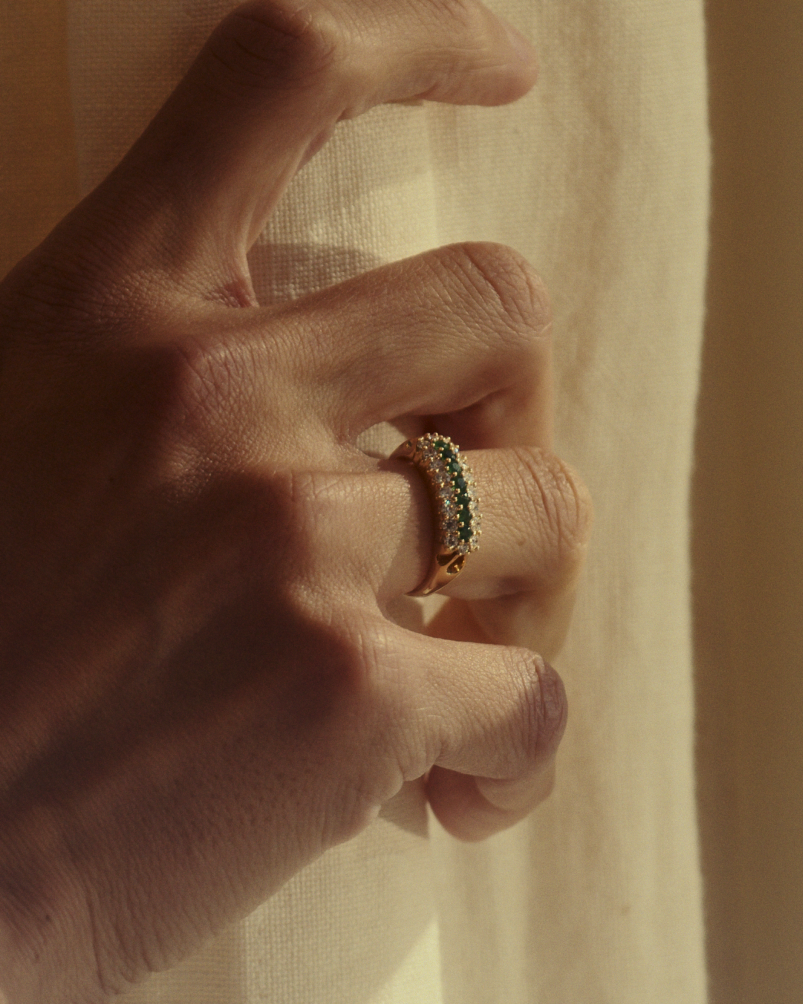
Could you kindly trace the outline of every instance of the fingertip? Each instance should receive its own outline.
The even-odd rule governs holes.
[[[513,816],[515,821],[527,814],[547,798],[553,791],[556,773],[554,756],[549,762],[531,774],[522,778],[510,779],[476,778],[475,781],[478,792],[493,809],[500,813]]]
[[[530,711],[525,716],[528,722],[519,759],[520,766],[512,777],[491,777],[474,775],[436,765],[431,769],[427,781],[427,794],[433,813],[447,832],[465,842],[482,840],[519,822],[548,797],[554,787],[556,754],[567,723],[567,702],[563,682],[553,667],[539,656],[535,656],[529,670],[538,679],[528,686]]]
[[[534,756],[536,762],[545,764],[553,762],[566,727],[568,716],[568,705],[565,688],[562,679],[555,669],[543,657],[538,657],[536,663],[539,688],[539,698],[536,705],[537,721]]]
[[[519,71],[522,94],[527,93],[537,82],[539,71],[538,57],[534,47],[528,39],[506,19],[498,17],[505,31],[512,56],[511,65]]]
[[[441,825],[450,835],[464,842],[478,842],[511,827],[525,818],[552,793],[555,780],[555,765],[553,760],[542,768],[524,777],[510,780],[474,777],[438,767],[432,767],[427,781],[426,790],[431,809]]]

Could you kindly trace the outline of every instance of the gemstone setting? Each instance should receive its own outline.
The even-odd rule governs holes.
[[[461,456],[459,448],[449,437],[438,434],[428,433],[414,441],[413,460],[425,476],[436,504],[439,546],[442,552],[463,556],[478,549],[481,532],[481,521],[478,498],[475,490],[472,472]]]

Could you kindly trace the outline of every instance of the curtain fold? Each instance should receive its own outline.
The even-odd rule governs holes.
[[[745,0],[710,0],[708,6],[714,172],[708,312],[697,434],[697,461],[693,495],[695,631],[699,730],[698,767],[712,1004],[796,1004],[803,999],[803,526],[803,92],[803,6],[795,0],[760,7]]]

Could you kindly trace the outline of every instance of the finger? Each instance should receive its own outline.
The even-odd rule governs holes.
[[[306,383],[323,417],[339,437],[353,441],[361,431],[380,422],[411,415],[439,417],[448,426],[460,425],[464,437],[456,441],[463,447],[474,448],[536,442],[548,447],[551,440],[551,314],[548,296],[537,274],[516,251],[495,244],[462,244],[438,249],[376,270],[301,301],[284,313],[283,326],[301,382]],[[274,330],[278,316],[272,311],[266,314]],[[254,324],[260,328],[266,321],[257,315]],[[338,326],[333,329],[331,317],[338,316]]]
[[[401,714],[397,742],[405,743],[398,754],[409,778],[430,765],[426,788],[433,811],[448,831],[464,839],[480,839],[519,820],[549,793],[557,748],[565,728],[567,712],[565,693],[560,677],[543,659],[524,649],[429,640],[401,631],[398,641],[402,672],[393,677],[403,689],[405,713]],[[411,734],[421,737],[414,751],[408,748]]]
[[[425,628],[419,623],[418,628],[431,636],[451,640],[472,640],[484,643],[506,644],[513,638],[519,644],[539,652],[547,661],[556,658],[566,640],[575,603],[575,588],[569,586],[555,593],[529,593],[488,600],[464,601],[455,598],[440,607]]]
[[[447,831],[458,838],[468,841],[482,840],[522,820],[549,796],[554,787],[555,777],[555,766],[553,761],[516,779],[507,781],[475,777],[437,767],[432,768],[426,783],[426,793],[435,815]]]
[[[188,257],[195,266],[208,265],[210,259],[244,266],[244,254],[262,229],[270,211],[296,170],[323,142],[340,119],[356,116],[378,103],[422,97],[456,103],[500,104],[521,96],[534,84],[536,69],[532,48],[475,0],[443,4],[426,0],[381,6],[367,0],[297,4],[294,0],[252,0],[229,15],[216,29],[188,73],[103,192],[132,200],[132,188],[143,196],[134,198],[130,220],[148,226],[165,261]]]
[[[535,596],[541,599],[545,617],[559,597],[571,593],[584,561],[593,517],[588,491],[576,472],[553,454],[536,448],[521,447],[504,450],[478,451],[462,455],[474,473],[483,523],[479,549],[469,555],[462,571],[447,588],[448,595],[470,601]],[[383,604],[415,589],[426,577],[436,546],[437,524],[434,508],[424,477],[411,465],[403,461],[391,461],[379,476],[357,476],[338,485],[346,494],[345,505],[355,516],[343,522],[355,536],[343,545],[360,559],[353,573],[368,582]]]

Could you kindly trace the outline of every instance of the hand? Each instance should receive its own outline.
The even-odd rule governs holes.
[[[379,102],[423,96],[453,102],[499,103],[520,96],[535,79],[532,56],[512,45],[501,23],[478,5],[309,4],[298,16],[280,0],[248,4],[222,23],[168,103],[119,167],[1,287],[0,454],[5,483],[0,506],[0,681],[0,981],[11,1002],[99,1002],[148,972],[171,966],[227,921],[247,913],[311,859],[361,830],[406,781],[425,777],[431,807],[450,831],[472,840],[519,820],[545,793],[565,717],[563,690],[554,670],[530,650],[497,644],[515,619],[537,620],[539,637],[557,646],[586,542],[590,515],[583,485],[550,451],[549,314],[543,287],[527,265],[508,249],[483,244],[444,248],[386,267],[283,307],[256,304],[245,255],[291,176],[340,120]],[[355,446],[359,433],[382,421],[439,429],[467,449],[484,498],[485,535],[427,636],[403,629],[388,614],[425,576],[433,546],[432,513],[421,476],[402,461],[377,462]]]

